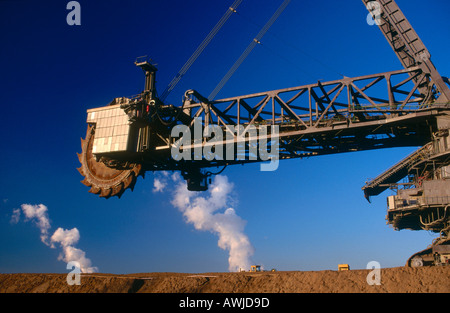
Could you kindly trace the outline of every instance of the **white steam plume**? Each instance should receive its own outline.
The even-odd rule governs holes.
[[[165,184],[162,180],[155,178],[154,181],[154,187],[153,191],[156,192],[162,192],[166,186],[166,182]]]
[[[161,175],[155,176],[154,179],[154,185],[153,192],[163,192],[165,188],[167,185],[167,179],[169,175],[169,172],[165,171],[160,172]],[[159,176],[161,177],[158,177]]]
[[[248,270],[251,264],[251,257],[254,251],[248,237],[244,232],[246,221],[239,217],[236,213],[234,209],[229,206],[230,200],[230,194],[233,188],[233,184],[229,182],[227,176],[216,176],[207,193],[199,193],[188,191],[185,182],[181,180],[180,175],[174,174],[171,178],[176,185],[174,193],[174,199],[170,202],[182,212],[187,222],[192,223],[197,230],[209,231],[219,236],[218,245],[220,248],[229,251],[229,271],[237,271],[241,268]]]
[[[70,230],[66,230],[59,228],[55,231],[49,241],[49,230],[51,227],[48,215],[48,208],[42,204],[37,205],[23,204],[21,206],[22,211],[25,216],[25,221],[33,220],[36,225],[39,229],[41,234],[40,237],[42,242],[51,248],[55,248],[55,243],[59,243],[62,250],[57,260],[61,260],[67,263],[71,261],[77,261],[80,265],[81,271],[87,273],[98,271],[98,267],[92,267],[90,259],[86,258],[85,252],[73,246],[79,241],[80,237],[78,229],[74,228]],[[18,223],[20,219],[21,211],[20,209],[14,209],[11,219],[11,223]]]
[[[22,204],[21,207],[24,214],[26,218],[26,221],[33,220],[36,225],[39,229],[41,234],[40,237],[42,242],[48,246],[50,245],[48,241],[48,232],[50,228],[50,222],[47,211],[48,211],[47,207],[43,204],[35,205],[26,204]],[[14,214],[17,221],[20,220],[18,216],[20,211],[15,210]]]
[[[62,249],[62,251],[58,258],[58,259],[68,263],[72,261],[77,261],[80,265],[81,272],[86,273],[90,273],[97,272],[99,268],[91,266],[91,260],[85,257],[85,252],[73,246],[75,244],[79,241],[80,235],[78,229],[74,228],[70,230],[65,230],[61,228],[58,228],[51,237],[52,247],[54,247],[53,243],[59,243]]]

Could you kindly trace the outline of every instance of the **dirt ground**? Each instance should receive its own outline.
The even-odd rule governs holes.
[[[195,274],[173,273],[144,273],[123,275],[109,274],[81,274],[80,285],[74,285],[70,286],[67,282],[67,274],[0,274],[0,293],[128,293],[132,292],[145,293],[450,293],[450,266],[438,267],[408,268],[403,267],[380,269],[380,285],[369,285],[366,279],[371,270],[330,271],[305,272],[289,271],[251,273],[247,272],[235,273],[209,273]]]

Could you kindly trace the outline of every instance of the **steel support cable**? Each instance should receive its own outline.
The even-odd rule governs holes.
[[[245,59],[250,53],[256,45],[258,43],[255,38],[241,55],[231,68],[229,70],[219,83],[211,93],[208,97],[209,100],[213,100],[226,83],[231,77],[237,69],[242,63]]]
[[[270,31],[267,32],[267,33],[285,45],[290,47],[319,64],[324,68],[325,68],[334,73],[339,75],[340,76],[344,77],[346,76],[339,71],[328,64],[316,58],[310,54],[300,48],[294,44],[285,40],[274,33]],[[236,14],[249,23],[252,24],[257,27],[262,27],[249,18],[243,15],[239,12],[236,12]],[[277,55],[281,57],[278,53]]]
[[[281,14],[287,6],[291,0],[284,0],[284,1],[274,14],[264,26],[242,54],[226,74],[215,88],[208,97],[209,100],[213,100],[219,92],[250,53],[256,45],[260,43],[260,41],[265,34],[272,25]]]
[[[188,60],[186,62],[177,74],[172,80],[161,95],[160,100],[164,101],[177,84],[199,56],[215,36],[232,14],[236,12],[236,8],[240,5],[243,0],[235,0],[233,4],[229,7],[227,11],[198,47]]]

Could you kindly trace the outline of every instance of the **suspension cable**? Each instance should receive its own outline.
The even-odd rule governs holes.
[[[235,0],[233,4],[228,9],[219,21],[202,42],[180,70],[177,74],[172,80],[161,95],[160,100],[164,102],[167,97],[184,75],[207,46],[218,32],[233,13],[236,13],[236,8],[240,5],[243,0]]]
[[[269,30],[267,33],[271,36],[285,45],[290,47],[292,48],[323,67],[323,68],[340,76],[345,77],[345,75],[341,72],[335,68],[325,62],[320,60],[309,53],[305,51],[293,43],[286,40],[282,38],[273,32]],[[257,27],[262,27],[257,23],[255,22],[251,19],[246,16],[244,16],[241,12],[237,11],[236,14],[244,20],[250,24],[251,24]],[[277,54],[280,58],[282,56],[278,54]],[[267,46],[264,47],[267,48]]]
[[[208,98],[209,100],[213,100],[219,92],[250,53],[257,44],[260,44],[260,41],[265,34],[276,20],[281,14],[287,6],[291,0],[284,0],[281,5],[274,14],[264,26],[242,54],[230,69],[211,93]]]

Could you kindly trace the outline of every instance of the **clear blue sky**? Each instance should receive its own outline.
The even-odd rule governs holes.
[[[80,238],[77,245],[100,271],[108,273],[163,272],[203,272],[228,270],[228,253],[218,247],[216,234],[196,230],[170,202],[170,193],[153,193],[153,173],[138,179],[134,192],[127,191],[121,199],[101,199],[89,193],[76,169],[79,165],[76,153],[81,151],[80,138],[86,135],[86,109],[106,105],[115,97],[135,95],[141,91],[144,83],[142,71],[133,64],[136,57],[147,54],[158,64],[157,87],[160,94],[233,1],[182,0],[144,1],[105,0],[91,1],[81,0],[81,26],[67,26],[67,1],[50,1],[1,0],[0,5],[0,83],[2,112],[0,116],[1,163],[0,198],[0,272],[67,272],[65,263],[57,259],[61,250],[50,248],[40,241],[38,228],[31,222],[10,223],[14,211],[24,204],[45,204],[51,223],[50,235],[58,228],[79,230]],[[395,231],[385,224],[387,190],[369,204],[364,198],[361,189],[367,179],[374,177],[415,149],[401,148],[283,161],[276,172],[259,172],[259,165],[229,167],[223,174],[234,184],[235,212],[247,222],[244,231],[255,250],[252,259],[266,268],[282,270],[314,270],[337,269],[338,263],[348,263],[353,268],[365,268],[368,262],[377,261],[384,267],[402,266],[411,254],[426,247],[435,236],[424,231]],[[361,1],[341,1],[293,0],[263,39],[264,47],[257,46],[216,98],[240,95],[340,78],[339,72],[351,77],[401,69],[400,63],[377,27],[366,24],[367,11]],[[233,15],[167,99],[178,105],[185,90],[194,89],[207,96],[259,31],[283,1],[279,0],[244,0],[239,9],[240,15]],[[442,0],[396,0],[430,51],[438,71],[445,76],[450,73],[448,58],[450,48],[448,16],[450,2]]]

